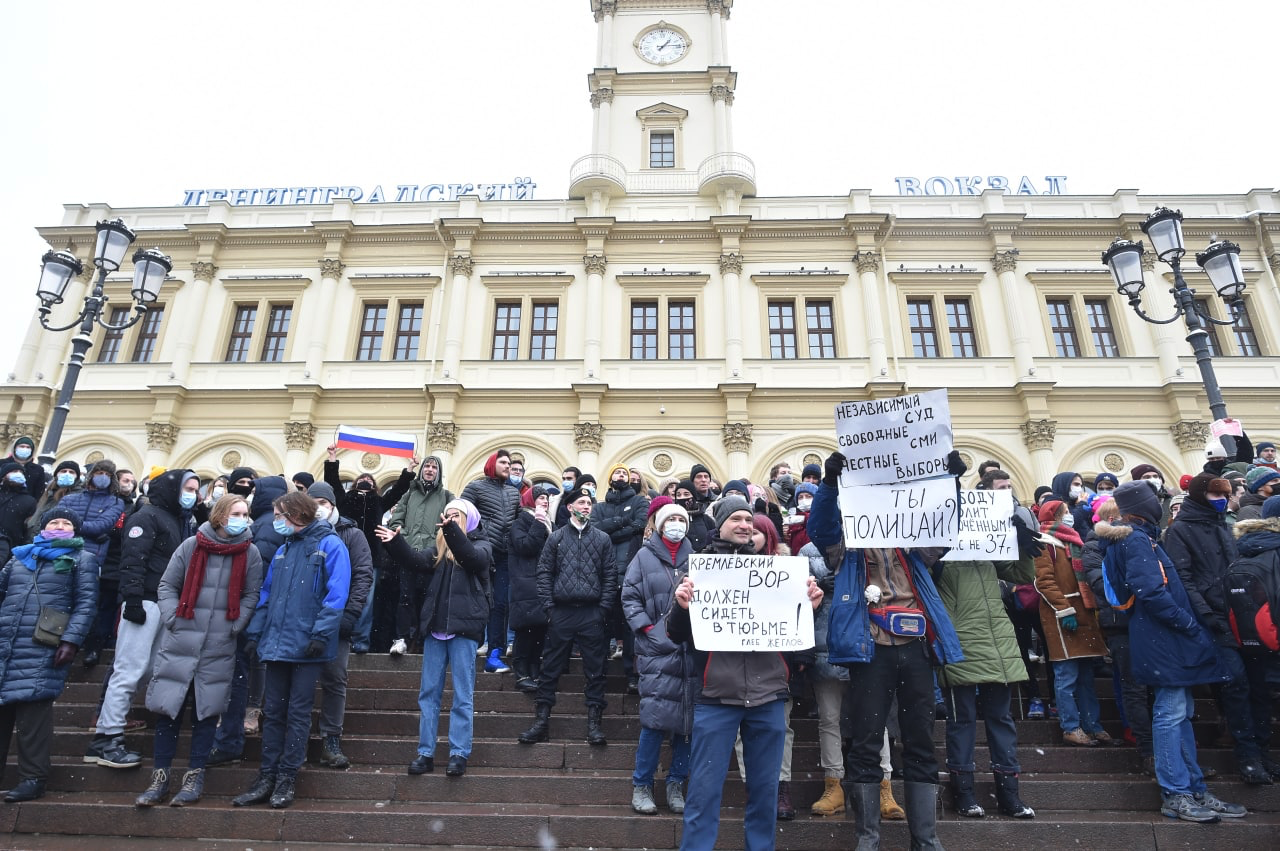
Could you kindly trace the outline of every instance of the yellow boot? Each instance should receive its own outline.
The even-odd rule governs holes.
[[[825,788],[824,793],[819,800],[812,805],[811,813],[816,816],[833,816],[845,813],[845,800],[840,778],[828,777],[825,780]]]
[[[891,784],[888,779],[882,779],[880,786],[880,806],[881,818],[885,820],[905,820],[905,812],[894,799]]]

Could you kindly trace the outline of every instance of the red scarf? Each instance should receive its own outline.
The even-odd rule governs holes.
[[[198,598],[202,585],[209,553],[232,556],[232,573],[229,587],[226,616],[228,620],[237,620],[240,615],[240,601],[245,583],[247,559],[246,553],[253,541],[247,540],[232,544],[225,544],[205,536],[202,532],[197,532],[195,549],[188,565],[176,613],[178,617],[193,619]]]

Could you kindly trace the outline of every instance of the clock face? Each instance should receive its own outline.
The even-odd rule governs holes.
[[[687,51],[689,45],[686,37],[677,31],[663,27],[659,27],[648,32],[639,39],[638,49],[642,58],[651,63],[661,65],[671,64],[682,58]]]

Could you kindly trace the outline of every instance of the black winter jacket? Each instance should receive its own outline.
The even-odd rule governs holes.
[[[591,517],[592,525],[609,535],[614,545],[614,561],[620,576],[625,574],[628,565],[640,548],[643,532],[647,523],[648,498],[638,494],[630,486],[620,491],[610,487],[604,501],[596,504]]]
[[[508,564],[508,579],[510,594],[508,617],[512,629],[525,629],[546,625],[546,613],[538,596],[537,571],[540,556],[551,533],[546,524],[536,518],[531,510],[522,509],[512,525],[509,537]]]
[[[407,491],[415,476],[415,471],[407,469],[402,472],[399,478],[385,494],[380,494],[377,490],[359,491],[354,486],[348,491],[344,491],[340,475],[339,461],[324,461],[323,480],[332,487],[338,499],[337,506],[342,516],[353,521],[363,531],[375,566],[381,566],[383,559],[383,547],[375,532],[376,527],[382,524],[384,515]]]
[[[353,520],[341,515],[335,530],[347,549],[351,568],[348,596],[343,615],[358,619],[368,600],[373,581],[373,559],[364,535],[358,526]],[[339,633],[342,639],[350,636]]]
[[[614,563],[612,542],[607,534],[590,525],[579,531],[571,522],[550,534],[539,559],[537,575],[538,596],[543,609],[549,613],[554,605],[584,606],[593,604],[605,610],[609,609],[617,592],[618,574]]]
[[[4,557],[1,563],[7,563],[12,548],[25,544],[30,543],[26,530],[27,523],[36,508],[36,499],[28,494],[25,486],[14,486],[7,482],[0,485],[0,555]]]
[[[495,554],[506,553],[510,528],[520,507],[520,490],[504,480],[482,477],[467,484],[460,496],[474,504],[481,516],[485,534]]]
[[[156,601],[158,586],[173,553],[184,539],[182,511],[178,501],[183,481],[194,474],[187,470],[169,470],[151,482],[148,493],[148,503],[127,519],[121,533],[121,552],[119,566],[119,597],[126,602]]]
[[[1222,515],[1213,509],[1188,499],[1184,502],[1176,519],[1165,531],[1163,545],[1166,553],[1173,559],[1195,614],[1218,644],[1229,647],[1237,646],[1229,625],[1227,601],[1222,581],[1228,567],[1237,557],[1236,543]]]
[[[285,543],[285,538],[275,531],[273,501],[288,492],[289,485],[282,476],[271,476],[255,480],[250,512],[253,519],[252,528],[254,544],[262,557],[264,565],[270,565],[277,551]]]
[[[490,594],[489,577],[492,564],[492,550],[479,528],[469,534],[465,533],[454,523],[444,523],[442,527],[447,545],[453,556],[436,564],[437,551],[434,545],[421,552],[410,547],[403,534],[397,535],[386,544],[389,556],[398,563],[429,575],[425,597],[420,614],[420,630],[425,636],[433,631],[459,635],[480,642],[483,638],[490,611]]]

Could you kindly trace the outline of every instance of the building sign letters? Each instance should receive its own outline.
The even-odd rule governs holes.
[[[395,185],[393,192],[385,192],[379,184],[366,196],[364,189],[358,186],[317,186],[185,189],[181,206],[202,206],[214,201],[226,201],[232,205],[254,205],[277,206],[308,204],[331,204],[336,199],[346,198],[353,202],[374,203],[395,203],[455,201],[459,196],[473,194],[479,196],[481,200],[533,200],[536,184],[530,177],[518,177],[509,183],[439,183],[420,185],[409,184]]]
[[[1066,176],[1049,174],[1044,177],[1043,191],[1029,176],[1023,175],[1014,189],[1010,180],[1003,176],[974,176],[962,175],[952,177],[934,176],[923,179],[903,176],[894,178],[899,195],[917,196],[964,195],[978,195],[988,188],[1020,195],[1064,195]]]

